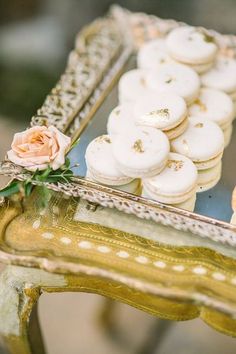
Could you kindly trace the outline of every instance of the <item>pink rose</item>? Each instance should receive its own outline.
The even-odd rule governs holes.
[[[16,134],[15,133],[11,147],[12,148],[7,154],[8,159],[14,163],[21,166],[30,171],[43,170],[50,166],[54,170],[60,168],[65,162],[65,155],[71,143],[71,139],[63,134],[56,128],[53,126],[48,127],[44,126],[36,126]]]

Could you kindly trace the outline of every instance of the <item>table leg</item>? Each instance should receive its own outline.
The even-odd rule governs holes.
[[[41,330],[38,317],[38,304],[35,304],[32,310],[32,312],[30,316],[30,321],[28,330],[29,338],[30,345],[32,349],[32,353],[39,354],[45,354],[45,352],[42,334],[41,335]]]
[[[173,323],[172,321],[160,319],[157,319],[154,323],[152,327],[149,331],[150,331],[146,339],[142,345],[136,352],[136,354],[151,354],[158,353],[158,349],[159,349],[161,344],[171,327]]]
[[[109,298],[104,298],[104,303],[102,307],[101,311],[99,314],[99,320],[106,334],[112,341],[116,342],[119,346],[124,348],[124,350],[128,348],[130,343],[127,340],[116,324],[116,319],[115,314],[116,302],[113,300]]]
[[[130,346],[130,343],[116,324],[115,312],[116,302],[108,298],[104,298],[104,304],[100,314],[99,319],[107,335],[121,347],[127,350]],[[141,345],[135,352],[137,354],[152,354],[157,353],[158,350],[173,323],[172,321],[161,319],[155,319],[155,320],[151,327],[147,331],[147,336],[144,341]]]
[[[37,315],[37,302],[41,292],[41,287],[46,286],[64,286],[64,277],[59,275],[47,273],[41,270],[21,267],[7,266],[0,276],[0,352],[11,354],[43,354],[45,353]]]
[[[39,297],[39,289],[34,284],[30,282],[30,270],[18,267],[9,266],[0,274],[0,325],[1,349],[8,354],[43,354],[43,350],[37,352],[37,348],[32,346],[33,341],[30,341],[28,327],[29,329],[30,317],[33,308]],[[35,318],[35,315],[36,308],[33,312]],[[34,319],[33,323],[37,323]],[[37,342],[41,341],[39,338]],[[43,348],[42,344],[40,347]]]
[[[89,278],[83,275],[79,276],[69,276],[50,273],[39,269],[28,268],[12,266],[7,266],[0,276],[0,354],[43,354],[45,353],[37,315],[37,302],[42,291],[50,292],[73,291],[79,292],[84,291],[99,293],[98,289],[102,289],[104,284],[92,277]],[[151,331],[151,335],[142,347],[139,353],[151,354],[166,333],[170,324],[169,321],[159,320],[155,325]],[[112,318],[114,303],[112,300],[106,299],[107,306],[103,312],[103,324],[105,328],[110,327],[110,334],[114,337],[125,347],[129,344],[119,332],[115,325],[115,321]],[[111,286],[111,291],[103,294],[109,298],[115,298],[114,293],[118,289]]]

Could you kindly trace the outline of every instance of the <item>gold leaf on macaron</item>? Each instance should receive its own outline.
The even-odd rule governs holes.
[[[142,153],[144,152],[142,140],[140,139],[139,139],[135,141],[133,147],[132,147],[135,151],[136,152]]]
[[[198,99],[196,99],[194,103],[199,106],[200,110],[204,112],[207,111],[207,107],[206,106],[200,99],[199,97]]]
[[[167,165],[167,167],[174,170],[174,171],[178,171],[184,166],[184,162],[181,160],[168,160]]]
[[[204,125],[205,124],[198,122],[200,123],[195,124],[195,127],[198,128],[202,128]]]

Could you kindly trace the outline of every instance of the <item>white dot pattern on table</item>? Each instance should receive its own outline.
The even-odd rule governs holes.
[[[121,258],[125,258],[123,259],[128,258],[129,258],[129,253],[125,251],[120,251],[116,253],[117,256]]]
[[[215,271],[212,275],[212,277],[216,280],[220,281],[224,281],[226,278],[224,274],[216,272]]]
[[[191,273],[198,275],[204,275],[210,272],[206,268],[201,265],[197,265],[191,269]],[[79,249],[80,248],[89,250],[95,247],[92,242],[85,240],[81,240],[78,244]],[[225,274],[218,272],[212,272],[211,275],[212,278],[217,281],[226,281],[227,279]],[[144,255],[140,255],[133,258],[138,263],[144,265],[150,263],[150,259]],[[161,260],[158,260],[151,263],[157,268],[163,269],[168,267],[168,263]],[[112,249],[105,245],[97,245],[97,251],[104,254],[112,252]],[[121,250],[115,253],[115,255],[120,258],[126,259],[132,257],[127,251]],[[176,264],[171,266],[174,271],[179,272],[183,272],[186,270],[184,265],[180,264]],[[59,241],[66,246],[71,244],[72,240],[66,236],[62,236]],[[45,232],[41,234],[42,238],[49,240],[54,238],[53,233],[49,232]],[[40,226],[40,220],[36,219],[33,224],[32,227],[36,229]],[[236,277],[228,279],[230,283],[236,286]]]
[[[59,215],[60,212],[59,207],[54,205],[52,208],[53,213]]]
[[[92,243],[88,241],[80,241],[78,244],[79,247],[85,249],[91,249],[92,247]]]
[[[172,268],[173,270],[179,272],[183,272],[185,269],[186,268],[182,265],[174,265]]]
[[[72,244],[70,243],[72,242],[70,238],[66,237],[61,237],[60,239],[61,243],[65,244],[66,245]]]
[[[196,266],[198,267],[193,268],[193,273],[197,274],[198,275],[203,275],[207,273],[207,272],[206,268],[205,268],[201,266]]]
[[[34,228],[32,229],[38,229],[39,228],[41,223],[40,219],[36,219],[33,223],[32,227]]]
[[[139,256],[134,259],[139,263],[143,264],[147,264],[148,262],[148,258],[144,256]]]
[[[235,285],[236,285],[236,278],[232,278],[231,281],[232,284]]]
[[[44,232],[43,234],[42,232],[42,237],[49,240],[54,238],[54,235],[52,233],[48,232]]]
[[[99,252],[104,253],[109,253],[111,251],[109,247],[105,246],[98,246],[98,248],[97,248]]]
[[[166,263],[162,261],[157,261],[153,263],[155,267],[162,268],[162,269],[166,267]]]

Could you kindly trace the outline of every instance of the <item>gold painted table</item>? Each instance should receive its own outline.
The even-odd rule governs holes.
[[[0,260],[10,264],[1,275],[0,298],[0,331],[6,346],[10,353],[31,353],[32,347],[29,336],[29,319],[32,310],[42,292],[51,292],[72,291],[96,293],[123,302],[164,319],[175,320],[186,320],[200,317],[213,328],[228,335],[236,336],[236,300],[235,296],[236,278],[236,261],[230,248],[226,246],[214,244],[185,233],[148,221],[143,221],[132,215],[123,215],[118,211],[93,205],[83,200],[69,199],[57,194],[52,195],[47,209],[41,209],[37,189],[24,206],[18,202],[6,202],[1,208],[1,245]],[[137,234],[121,231],[129,228]],[[103,226],[109,217],[110,226]]]
[[[217,330],[231,336],[236,336],[236,270],[235,227],[210,219],[164,206],[87,182],[79,178],[76,183],[68,185],[59,184],[47,186],[52,190],[47,207],[42,207],[42,197],[37,186],[30,197],[23,202],[16,199],[5,200],[0,207],[0,261],[9,265],[0,276],[0,333],[5,347],[9,353],[20,354],[43,353],[43,347],[39,336],[31,341],[29,320],[40,294],[45,291],[50,292],[75,291],[96,293],[125,303],[161,318],[171,320],[186,320],[198,317]],[[68,66],[65,73],[32,120],[31,125],[52,124],[72,137],[81,133],[116,81],[120,72],[132,51],[127,43],[123,46],[120,31],[120,20],[128,19],[138,43],[145,36],[152,38],[162,31],[166,31],[177,25],[174,21],[163,21],[147,15],[130,15],[120,9],[114,8],[116,20],[107,18],[96,21],[78,37],[76,50],[70,55]],[[3,165],[0,169],[11,176],[23,180],[28,178],[14,166]],[[68,100],[64,103],[65,96],[61,90],[74,97],[75,107],[68,106]],[[75,76],[75,65],[80,74]],[[95,123],[96,129],[100,129],[100,125]],[[83,134],[80,144],[83,148]]]

